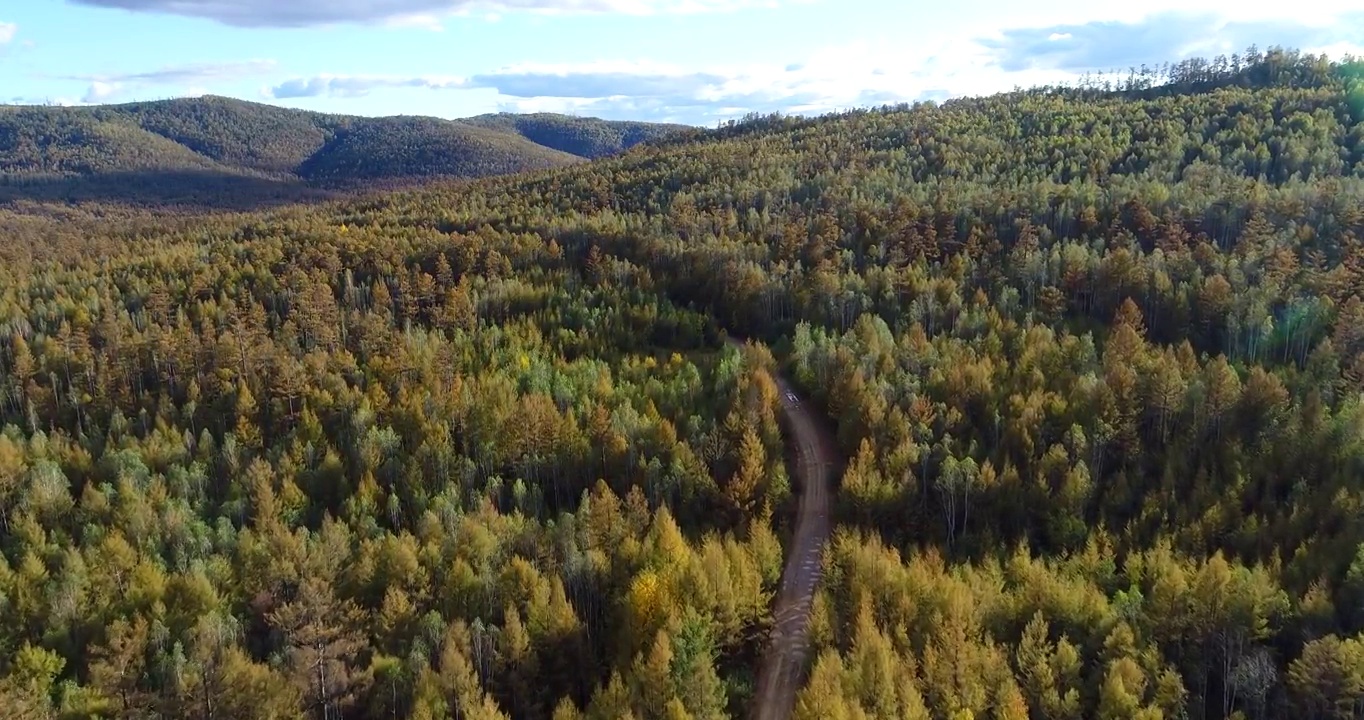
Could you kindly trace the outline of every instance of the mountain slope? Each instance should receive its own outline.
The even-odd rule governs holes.
[[[674,305],[706,309],[718,323],[789,350],[787,369],[814,406],[828,408],[851,464],[839,493],[839,530],[825,557],[809,656],[816,659],[793,717],[1101,716],[1121,701],[1132,716],[1275,718],[1361,701],[1364,692],[1318,685],[1337,666],[1358,680],[1364,637],[1364,393],[1364,127],[1357,85],[1324,60],[1248,53],[1249,70],[1190,66],[1162,85],[1029,92],[816,119],[776,119],[699,134],[700,139],[533,177],[500,178],[461,188],[395,194],[331,219],[373,236],[455,231],[487,241],[539,236],[598,286],[664,291]],[[602,673],[590,711],[658,713],[648,699],[608,703],[656,677],[638,661],[633,672]],[[744,648],[729,647],[726,679],[752,688]],[[717,481],[743,490],[742,474],[717,473]]]
[[[187,147],[142,128],[125,117],[99,115],[92,113],[57,112],[35,108],[0,108],[0,172],[32,176],[59,174],[93,175],[113,172],[158,169],[220,169],[219,163]]]
[[[1189,66],[1168,83],[1032,92],[810,119],[762,118],[588,164],[243,216],[170,217],[79,207],[32,219],[0,209],[0,510],[9,532],[0,533],[1,696],[45,715],[194,716],[214,674],[223,717],[305,716],[315,666],[300,637],[328,637],[340,716],[357,719],[449,715],[452,705],[512,718],[784,717],[792,682],[803,682],[790,718],[1344,718],[1364,701],[1364,140],[1355,88],[1324,60],[1253,52],[1224,68]],[[827,417],[846,469],[834,494],[809,479],[816,441],[783,406]],[[766,342],[718,351],[720,328]],[[764,644],[776,660],[755,679]]]
[[[342,116],[332,116],[213,96],[113,106],[99,109],[104,113],[128,117],[145,129],[182,145],[228,166],[277,173],[291,173],[353,119]]]
[[[596,158],[617,153],[641,143],[652,141],[688,129],[689,126],[628,121],[606,121],[595,118],[584,118],[552,113],[520,114],[501,113],[474,117],[463,121],[469,124],[516,133],[536,143],[581,157]]]
[[[354,180],[431,176],[479,177],[542,169],[580,162],[583,158],[536,144],[518,135],[425,117],[394,117],[363,121],[340,133],[297,167],[297,173],[306,179],[339,182]]]
[[[159,182],[154,173],[185,173],[187,177],[231,177],[266,178],[284,183],[304,181],[340,184],[374,180],[438,176],[472,178],[557,167],[610,154],[681,129],[671,126],[546,115],[529,116],[493,115],[461,121],[424,117],[373,118],[315,113],[213,96],[84,108],[0,106],[0,180],[16,195],[15,187],[48,187],[55,177],[67,183],[96,182],[116,176],[125,184],[132,175]]]

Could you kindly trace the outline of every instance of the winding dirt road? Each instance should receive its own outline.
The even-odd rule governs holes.
[[[813,596],[822,572],[822,555],[831,531],[830,515],[835,473],[840,465],[840,456],[826,420],[816,409],[805,406],[786,378],[776,377],[795,457],[794,478],[799,484],[800,494],[796,525],[773,609],[773,624],[759,672],[752,713],[753,720],[786,720],[793,712],[797,693],[801,686],[809,652],[808,625]],[[742,345],[742,340],[731,338],[731,344]]]

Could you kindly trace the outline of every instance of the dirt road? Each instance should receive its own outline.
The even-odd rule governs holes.
[[[752,716],[755,720],[786,720],[792,714],[797,693],[801,687],[809,650],[808,625],[813,596],[822,572],[822,555],[831,531],[830,515],[835,473],[842,463],[826,419],[814,408],[806,407],[785,378],[777,378],[795,460],[793,479],[799,483],[800,496],[794,536],[789,547],[779,590],[773,606],[773,626],[759,671]],[[737,345],[742,342],[732,338],[730,342]]]

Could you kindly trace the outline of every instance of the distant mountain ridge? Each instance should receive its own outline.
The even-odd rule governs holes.
[[[200,178],[218,183],[241,180],[331,185],[425,177],[474,178],[557,167],[609,155],[681,130],[687,126],[604,120],[543,113],[531,115],[494,114],[459,120],[412,116],[368,117],[324,114],[214,96],[88,107],[0,106],[0,197],[25,195],[23,188],[57,187],[78,190],[117,178],[120,184],[137,177],[153,183],[169,177]]]

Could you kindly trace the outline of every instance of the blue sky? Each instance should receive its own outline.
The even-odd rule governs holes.
[[[0,103],[88,104],[213,94],[322,111],[369,115],[422,114],[453,118],[498,111],[553,111],[620,119],[668,120],[708,125],[752,111],[818,112],[885,103],[987,93],[1069,79],[1090,72],[1277,44],[1338,55],[1364,52],[1364,0],[1316,0],[1300,3],[1150,0],[1138,8],[1080,0],[1022,3],[1011,0],[301,0],[13,0],[0,4]]]

